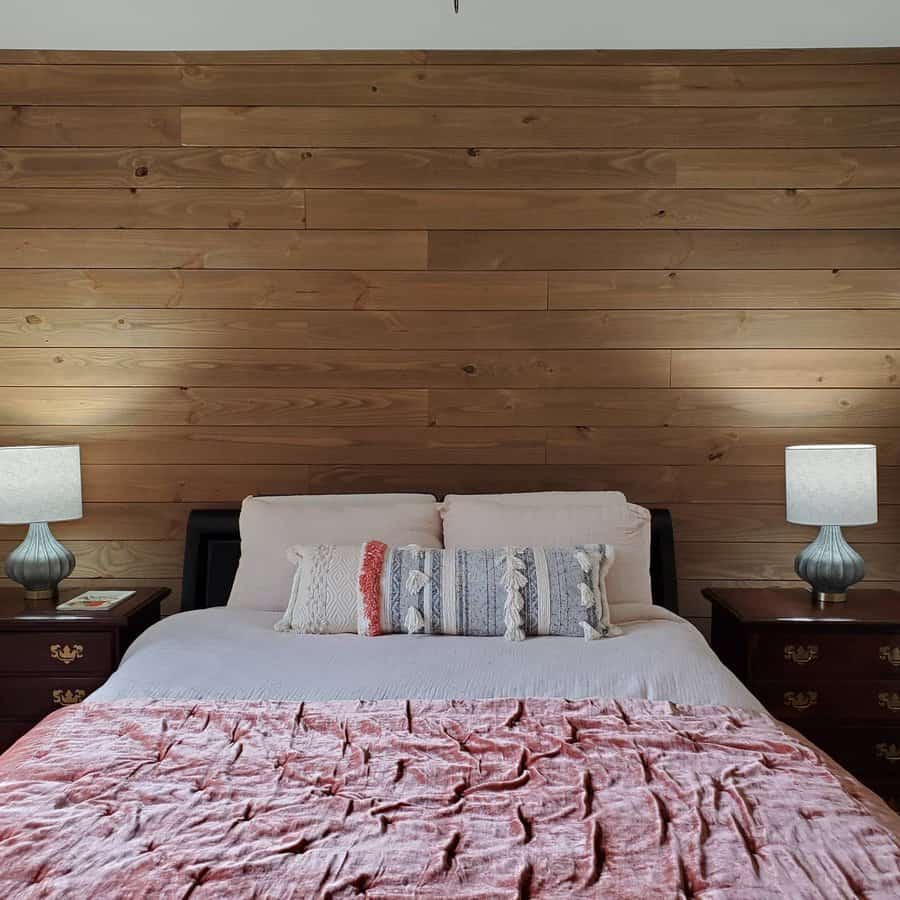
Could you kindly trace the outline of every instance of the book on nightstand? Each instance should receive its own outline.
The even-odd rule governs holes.
[[[85,592],[67,600],[57,606],[57,610],[105,610],[110,609],[134,595],[135,591],[112,591],[96,590]]]

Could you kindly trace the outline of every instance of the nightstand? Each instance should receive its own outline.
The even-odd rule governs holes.
[[[900,797],[900,591],[853,589],[847,603],[816,607],[807,589],[745,589],[707,588],[702,593],[712,604],[711,645],[719,657],[748,687],[773,715],[794,727],[896,807]]]
[[[80,701],[102,684],[115,669],[128,646],[142,631],[160,619],[160,603],[171,593],[167,587],[137,589],[133,596],[107,611],[57,611],[53,602],[31,603],[26,601],[20,588],[0,589],[0,753],[52,710]],[[61,590],[59,602],[82,593],[84,589]]]

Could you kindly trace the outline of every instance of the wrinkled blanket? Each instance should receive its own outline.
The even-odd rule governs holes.
[[[187,898],[396,897],[511,898],[827,898],[900,896],[900,819],[818,751],[765,715],[723,707],[683,707],[647,700],[513,700],[309,703],[124,701],[71,707],[55,713],[0,758],[0,897]]]

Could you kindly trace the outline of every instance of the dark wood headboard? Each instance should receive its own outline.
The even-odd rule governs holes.
[[[187,610],[226,605],[240,557],[239,510],[234,509],[192,510],[187,529],[182,596],[182,609]],[[672,521],[670,513],[667,509],[652,509],[651,514],[651,583],[654,604],[678,612],[678,602]]]

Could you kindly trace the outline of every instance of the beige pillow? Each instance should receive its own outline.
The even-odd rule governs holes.
[[[616,560],[607,577],[607,591],[610,606],[632,603],[652,605],[650,574],[650,550],[651,518],[648,509],[624,501],[620,504],[609,494],[593,505],[581,494],[556,494],[561,499],[533,506],[493,501],[477,496],[455,496],[442,507],[444,546],[448,548],[507,545],[560,547],[580,544],[605,543],[613,546]]]
[[[295,566],[286,556],[287,548],[298,544],[360,544],[368,540],[380,540],[393,545],[417,544],[429,548],[441,548],[441,529],[437,503],[432,495],[401,494],[280,497],[248,497],[243,501],[240,515],[241,559],[227,606],[284,613],[290,597]]]

